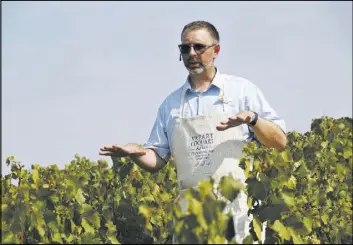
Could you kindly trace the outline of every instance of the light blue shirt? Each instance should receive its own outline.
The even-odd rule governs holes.
[[[216,74],[207,90],[203,92],[198,92],[192,89],[188,80],[179,88],[168,95],[159,107],[156,119],[149,138],[147,142],[141,146],[145,148],[150,148],[155,150],[157,154],[167,162],[172,154],[172,138],[175,120],[180,114],[181,97],[184,92],[185,94],[183,118],[205,115],[205,116],[225,112],[229,114],[234,115],[241,111],[253,111],[258,113],[259,117],[269,120],[275,123],[286,133],[285,122],[280,118],[272,107],[271,107],[258,87],[247,79],[231,75],[221,74],[218,68]],[[245,125],[240,126],[248,135],[248,143],[252,140],[258,141],[251,128]],[[225,100],[220,100],[220,95],[223,90]]]

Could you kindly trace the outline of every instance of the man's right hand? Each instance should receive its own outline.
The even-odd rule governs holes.
[[[99,154],[105,156],[111,156],[112,158],[119,157],[130,157],[137,165],[146,170],[152,173],[156,172],[163,168],[167,163],[161,158],[158,155],[154,150],[150,149],[143,149],[140,145],[133,143],[124,145],[113,145],[105,146],[99,150],[101,150]]]
[[[127,144],[125,145],[114,145],[104,146],[104,147],[100,149],[99,155],[107,156],[120,157],[125,157],[130,156],[128,157],[137,156],[142,156],[146,154],[146,153],[142,147],[137,144]]]

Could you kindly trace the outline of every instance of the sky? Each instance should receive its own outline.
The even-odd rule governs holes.
[[[324,116],[337,117],[352,117],[352,2],[294,2],[119,2],[77,2],[71,1],[39,2],[2,2],[2,120],[2,175],[10,172],[5,163],[7,157],[13,156],[28,168],[33,164],[44,166],[56,164],[61,168],[73,160],[76,153],[93,161],[101,159],[111,161],[108,157],[100,156],[98,151],[103,145],[134,143],[144,143],[149,137],[160,104],[169,94],[184,83],[188,73],[179,58],[180,33],[186,24],[195,20],[206,20],[215,25],[220,34],[221,51],[215,63],[221,72],[246,78],[258,86],[279,116],[285,119],[288,131],[296,131],[303,133],[309,131],[312,119]]]

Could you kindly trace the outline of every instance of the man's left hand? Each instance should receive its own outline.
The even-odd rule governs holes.
[[[242,124],[249,124],[255,116],[253,112],[249,111],[242,111],[233,116],[228,118],[228,120],[224,121],[221,122],[221,125],[217,126],[217,130],[222,131],[223,131],[229,128],[238,126]]]

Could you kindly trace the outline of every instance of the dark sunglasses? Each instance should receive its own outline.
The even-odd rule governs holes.
[[[203,44],[197,43],[195,44],[182,44],[178,45],[178,46],[180,50],[181,54],[189,54],[192,46],[194,50],[197,54],[199,54],[205,51],[209,48],[215,46],[215,44],[208,46]]]

